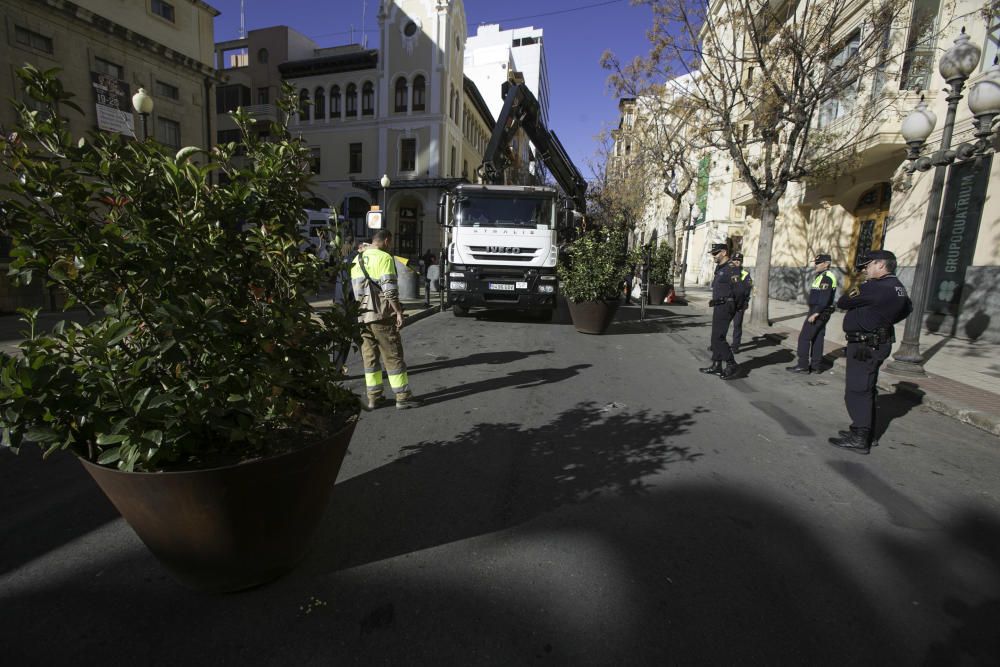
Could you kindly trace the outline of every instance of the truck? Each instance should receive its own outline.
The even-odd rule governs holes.
[[[438,217],[448,230],[444,283],[447,303],[457,317],[468,315],[471,310],[521,310],[535,313],[543,319],[550,319],[556,307],[558,292],[557,268],[560,248],[586,209],[586,182],[568,156],[557,136],[544,125],[537,100],[524,83],[506,82],[502,91],[504,104],[478,171],[482,183],[460,183],[443,194],[439,203]],[[519,128],[523,129],[558,186],[504,184],[506,169],[512,162],[509,147]]]

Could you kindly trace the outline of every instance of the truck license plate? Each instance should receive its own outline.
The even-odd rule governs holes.
[[[488,287],[490,290],[503,291],[514,291],[515,289],[514,285],[510,284],[498,283],[488,283]]]
[[[528,284],[529,283],[520,281],[515,283],[516,289],[522,289],[526,290],[528,288]]]

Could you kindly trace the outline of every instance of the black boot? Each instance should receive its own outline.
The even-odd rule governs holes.
[[[786,371],[793,372],[791,373],[809,374],[811,370],[807,367],[803,367],[796,365],[790,367],[786,367]]]
[[[700,372],[708,374],[715,374],[719,375],[723,372],[722,365],[722,361],[713,361],[711,366],[703,368],[699,368]]]
[[[738,365],[734,362],[727,362],[725,369],[719,374],[721,379],[726,380],[737,379],[739,369]]]
[[[828,441],[832,445],[861,454],[869,454],[870,448],[869,439],[870,433],[865,429],[853,429],[845,436],[834,438],[829,438]]]
[[[842,438],[847,438],[851,437],[854,432],[853,430],[839,430],[838,433]],[[879,440],[872,438],[870,445],[872,447],[877,447],[879,444]]]

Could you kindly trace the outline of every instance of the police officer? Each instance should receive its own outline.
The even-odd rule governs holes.
[[[847,346],[846,353],[847,361],[845,403],[852,422],[849,431],[840,431],[840,437],[829,439],[830,444],[864,454],[869,453],[873,438],[878,371],[882,363],[889,355],[895,339],[893,325],[905,319],[913,309],[905,288],[894,274],[897,264],[895,255],[890,251],[876,250],[868,253],[863,262],[864,271],[867,279],[858,289],[841,297],[837,304],[838,308],[847,310],[843,324]]]
[[[752,293],[753,286],[753,282],[748,271],[742,268],[744,259],[742,253],[735,253],[731,261],[733,265],[739,272],[739,295],[737,299],[737,310],[733,320],[733,335],[731,348],[734,354],[738,352],[741,343],[742,335],[742,327],[745,311],[747,310]]]
[[[830,271],[831,259],[830,254],[818,254],[814,260],[815,274],[808,297],[809,312],[802,326],[798,340],[798,360],[796,365],[786,368],[790,373],[820,373],[824,347],[826,325],[834,309],[834,302],[837,285],[837,277]]]
[[[712,284],[712,300],[708,303],[713,309],[711,336],[712,344],[712,365],[699,369],[702,373],[716,374],[725,380],[734,379],[738,370],[732,350],[726,338],[729,326],[737,312],[738,299],[740,294],[739,271],[730,260],[727,244],[712,244],[710,253],[717,265]],[[724,369],[722,363],[726,364]]]

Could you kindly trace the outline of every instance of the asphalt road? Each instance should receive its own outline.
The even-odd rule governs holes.
[[[818,665],[999,664],[1000,655],[1000,440],[921,407],[900,394],[884,397],[882,443],[868,458],[832,448],[825,439],[846,425],[840,364],[829,374],[801,378],[784,372],[792,353],[763,339],[741,357],[749,376],[731,383],[700,374],[708,335],[704,317],[665,308],[654,310],[655,321],[637,322],[638,310],[623,308],[607,336],[586,336],[564,323],[543,324],[512,316],[460,319],[441,313],[403,330],[412,387],[427,403],[416,411],[386,409],[363,416],[313,550],[295,573],[257,590],[222,597],[190,592],[166,576],[75,461],[2,454],[0,480],[0,652],[5,664],[279,665],[362,664],[497,665],[761,664]]]

